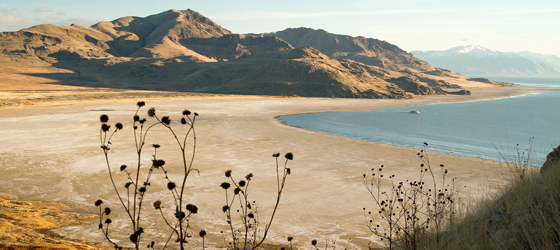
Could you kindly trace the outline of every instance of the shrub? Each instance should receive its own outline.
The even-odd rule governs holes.
[[[389,249],[418,249],[420,240],[430,232],[435,236],[436,245],[441,239],[441,233],[444,228],[454,222],[456,211],[455,201],[459,194],[455,189],[455,178],[451,179],[451,183],[447,182],[447,171],[444,165],[440,165],[438,170],[433,169],[425,148],[417,154],[421,162],[418,180],[397,181],[394,175],[384,175],[384,166],[377,168],[372,168],[370,174],[363,174],[363,183],[372,198],[378,213],[366,212],[366,208],[363,209],[368,229],[386,243]],[[387,178],[390,183],[389,189],[385,192],[383,185]],[[436,177],[435,171],[440,172],[440,176]],[[376,222],[380,216],[382,222]]]

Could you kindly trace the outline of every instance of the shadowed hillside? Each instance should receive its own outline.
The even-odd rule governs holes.
[[[262,36],[276,36],[286,41],[296,47],[301,47],[310,46],[318,49],[327,55],[334,58],[350,59],[367,64],[398,71],[408,68],[412,68],[425,71],[435,70],[436,68],[423,61],[416,58],[412,55],[401,49],[397,46],[381,40],[370,38],[333,34],[323,30],[318,30],[307,28],[290,28],[282,31],[262,34]]]

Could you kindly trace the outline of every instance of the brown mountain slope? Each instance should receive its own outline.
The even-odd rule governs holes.
[[[53,54],[57,62],[53,66],[72,70],[74,74],[39,74],[34,76],[46,77],[75,86],[112,87],[128,89],[169,90],[176,91],[218,93],[322,97],[369,98],[411,98],[415,95],[447,94],[438,86],[431,86],[420,78],[405,73],[392,71],[349,60],[338,60],[330,58],[312,47],[305,47],[296,49],[264,53],[216,63],[197,63],[187,57],[178,57],[167,59],[133,59],[116,61],[112,59],[85,59],[68,52]]]
[[[230,34],[232,35],[227,35],[217,38],[193,38],[182,40],[181,44],[206,56],[221,59],[232,59],[270,51],[279,51],[293,49],[293,47],[288,43],[276,37],[261,37],[237,34]]]
[[[110,43],[114,49],[112,52],[116,56],[138,56],[132,54],[142,48],[149,48],[160,47],[171,41],[173,47],[178,44],[179,40],[194,38],[204,38],[219,37],[232,33],[218,25],[211,20],[194,11],[190,10],[183,11],[171,10],[161,13],[143,18],[137,17],[126,17],[115,20],[111,22],[101,22],[91,27],[111,36],[113,39]],[[157,49],[152,57],[162,57],[162,55],[157,55]],[[145,52],[139,54],[145,55]]]
[[[304,47],[292,50],[274,53],[263,54],[245,59],[248,64],[259,65],[253,68],[246,74],[222,86],[222,90],[228,93],[241,93],[245,92],[253,94],[261,93],[268,94],[326,97],[373,98],[411,98],[412,96],[396,86],[384,80],[384,76],[377,76],[357,67],[366,65],[358,65],[354,62],[342,62],[330,58],[313,47]]]
[[[63,51],[72,52],[83,58],[136,57],[163,58],[169,58],[181,56],[190,56],[199,61],[209,62],[218,59],[227,59],[269,51],[275,51],[293,48],[289,44],[277,38],[269,37],[256,37],[233,34],[197,12],[190,10],[180,11],[171,10],[144,18],[136,17],[125,17],[109,22],[101,22],[89,28],[77,25],[67,26],[41,25],[15,32],[5,32],[0,34],[0,41],[4,54],[18,54],[22,57],[47,60],[48,55]]]
[[[146,17],[125,17],[109,22],[101,22],[91,27],[73,26],[41,25],[15,32],[0,33],[0,63],[16,64],[26,68],[29,76],[47,78],[44,82],[75,86],[220,93],[367,98],[410,98],[416,95],[437,95],[450,93],[441,88],[460,88],[460,75],[442,72],[426,63],[417,59],[396,46],[380,40],[331,34],[325,31],[302,28],[273,33],[279,37],[268,34],[258,36],[233,34],[195,11],[189,10],[181,11],[172,10]],[[32,67],[42,67],[34,73]],[[468,90],[455,93],[468,94]],[[313,47],[301,46],[312,43]]]
[[[399,71],[410,68],[427,71],[435,70],[435,68],[427,63],[416,58],[411,54],[388,42],[376,39],[333,34],[323,30],[318,30],[307,28],[290,28],[282,31],[260,34],[263,36],[275,36],[286,41],[296,48],[301,47],[310,46],[316,48],[325,54],[333,58],[350,59],[367,64]]]

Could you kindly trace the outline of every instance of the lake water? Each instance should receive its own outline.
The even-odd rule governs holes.
[[[539,91],[520,96],[499,99],[456,103],[444,103],[380,109],[367,112],[333,112],[301,114],[278,117],[284,122],[289,125],[334,135],[376,142],[423,149],[423,143],[427,141],[429,151],[448,152],[452,154],[504,161],[513,161],[526,160],[529,153],[529,165],[542,165],[548,153],[560,144],[560,91]],[[506,81],[524,85],[560,87],[560,78],[533,78],[495,77],[491,79]],[[417,110],[421,114],[410,114],[411,110]]]

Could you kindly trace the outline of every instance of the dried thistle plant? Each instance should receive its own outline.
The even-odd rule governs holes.
[[[194,172],[199,172],[193,166],[196,148],[195,120],[198,115],[187,110],[183,111],[180,123],[183,127],[184,135],[179,135],[171,125],[172,121],[168,116],[158,117],[155,108],[150,108],[147,112],[148,118],[142,118],[139,114],[140,109],[145,106],[145,102],[138,102],[136,111],[133,117],[133,128],[136,156],[137,160],[132,169],[125,165],[121,165],[119,170],[126,175],[127,181],[124,185],[125,190],[118,188],[114,178],[112,165],[109,159],[109,153],[112,145],[111,140],[116,133],[124,128],[121,123],[115,124],[115,129],[111,132],[111,127],[108,123],[109,117],[105,114],[100,116],[101,125],[100,134],[101,145],[108,170],[109,176],[120,203],[130,221],[132,234],[128,238],[134,245],[134,249],[139,249],[144,231],[142,215],[144,201],[154,171],[161,171],[168,182],[167,187],[172,194],[174,207],[174,218],[167,218],[162,211],[162,202],[158,200],[153,203],[154,208],[160,212],[165,222],[171,230],[168,240],[163,245],[164,250],[175,235],[181,249],[185,249],[184,245],[192,235],[190,224],[190,217],[198,212],[198,206],[191,204],[185,204],[186,192],[185,188],[188,177]],[[151,164],[147,171],[141,171],[144,146],[149,132],[156,126],[163,126],[172,134],[180,149],[183,169],[182,179],[178,185],[170,179],[165,168],[165,160],[156,158],[160,144],[151,144],[154,151]],[[112,221],[108,218],[104,221],[107,226],[103,226],[102,219],[111,213],[109,208],[105,208],[105,212],[101,210],[102,201],[98,200],[95,204],[100,210],[100,228],[108,241],[113,244],[115,248],[123,248],[109,237],[109,225]],[[154,248],[155,242],[152,241],[146,248]],[[205,233],[199,235],[204,238]]]
[[[226,171],[224,176],[232,182],[224,182],[220,185],[225,191],[226,204],[222,209],[226,216],[226,221],[230,228],[231,240],[230,244],[233,249],[256,249],[265,241],[271,226],[279,204],[286,181],[287,176],[291,174],[291,169],[287,167],[288,161],[293,160],[293,153],[285,153],[285,161],[283,167],[280,167],[278,159],[281,153],[276,153],[272,155],[276,161],[277,191],[276,202],[268,223],[264,225],[264,231],[260,237],[261,225],[261,221],[259,217],[257,202],[249,200],[249,187],[253,177],[252,173],[246,175],[244,179],[237,181],[234,178],[230,169]],[[239,227],[235,225],[234,217],[240,217]],[[237,216],[232,216],[232,211],[237,212]],[[289,240],[291,244],[292,236]],[[231,188],[234,191],[230,193]]]
[[[452,178],[451,183],[446,182],[447,171],[444,165],[439,166],[440,177],[436,177],[426,149],[420,151],[417,155],[421,162],[418,180],[409,180],[397,182],[394,175],[383,175],[384,166],[371,169],[371,175],[363,174],[363,182],[374,202],[374,206],[378,208],[377,215],[363,208],[368,229],[386,243],[389,249],[418,249],[420,238],[429,233],[434,233],[436,242],[440,241],[442,229],[453,222],[456,212],[455,201],[458,197],[458,193],[455,189],[455,178]],[[383,184],[389,178],[390,185],[388,189],[384,189]],[[382,222],[375,222],[379,217]]]

